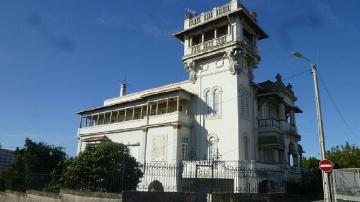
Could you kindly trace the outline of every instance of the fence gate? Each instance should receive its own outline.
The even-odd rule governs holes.
[[[194,181],[195,188],[197,195],[197,201],[200,202],[205,202],[212,197],[210,195],[213,191],[214,170],[214,166],[213,164],[203,165],[199,164],[201,165],[196,165],[195,176],[195,183]]]
[[[332,186],[334,201],[356,201],[360,202],[360,168],[351,168],[347,169],[335,169],[333,170],[331,175],[332,179]]]

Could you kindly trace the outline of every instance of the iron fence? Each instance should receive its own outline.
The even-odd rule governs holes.
[[[138,185],[137,190],[142,191],[147,191],[151,188],[152,183],[161,183],[161,188],[165,191],[203,192],[222,192],[245,193],[285,192],[286,182],[290,179],[299,178],[301,174],[299,170],[293,169],[258,169],[245,167],[236,162],[194,161],[196,162],[183,162],[179,164],[163,164],[159,163],[145,164],[143,167],[144,176]]]
[[[251,166],[245,166],[240,162],[206,161],[195,161],[193,162],[187,161],[176,164],[162,163],[148,163],[140,167],[144,174],[137,186],[136,190],[140,191],[195,192],[201,195],[214,192],[247,193],[256,193],[285,192],[286,182],[300,176],[299,169],[272,169],[268,168],[264,169],[257,169]],[[93,178],[86,178],[89,183],[78,182],[74,182],[74,186],[68,187],[61,185],[61,175],[38,174],[34,174],[27,176],[20,174],[16,180],[16,187],[10,188],[22,191],[31,189],[33,190],[58,192],[61,188],[68,188],[87,191],[106,192],[119,193],[128,189],[126,177],[129,175],[124,169],[120,172],[114,173],[107,173],[105,176]]]

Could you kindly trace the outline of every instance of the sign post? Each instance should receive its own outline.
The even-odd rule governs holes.
[[[323,172],[328,173],[332,171],[333,169],[333,164],[330,160],[324,159],[325,160],[321,160],[319,163],[319,167]]]

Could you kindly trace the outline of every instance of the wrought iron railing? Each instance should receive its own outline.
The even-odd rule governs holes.
[[[179,164],[156,163],[146,164],[143,168],[144,176],[138,186],[137,190],[142,191],[148,191],[150,186],[155,182],[160,182],[161,186],[164,191],[204,192],[210,193],[213,192],[251,193],[259,193],[279,191],[284,191],[283,183],[288,173],[282,169],[253,168],[245,167],[238,162],[210,161],[186,161]]]
[[[295,125],[283,120],[271,119],[258,119],[258,127],[261,128],[275,128],[280,130],[289,132],[295,134],[297,134],[297,128]]]
[[[280,129],[280,122],[278,120],[274,119],[260,119],[258,120],[259,128],[263,128],[274,127]]]

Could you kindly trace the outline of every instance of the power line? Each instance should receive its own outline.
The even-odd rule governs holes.
[[[352,130],[352,129],[349,124],[344,117],[332,96],[327,86],[321,76],[319,70],[318,73],[320,80],[324,87],[325,91],[330,99],[330,100],[334,106],[334,107],[336,110],[341,119],[346,127],[350,133],[351,134],[355,137],[359,136]]]
[[[287,77],[284,79],[282,80],[284,81],[298,77],[306,73],[310,73],[310,70],[307,69],[303,71],[296,74],[290,75],[292,76]]]

